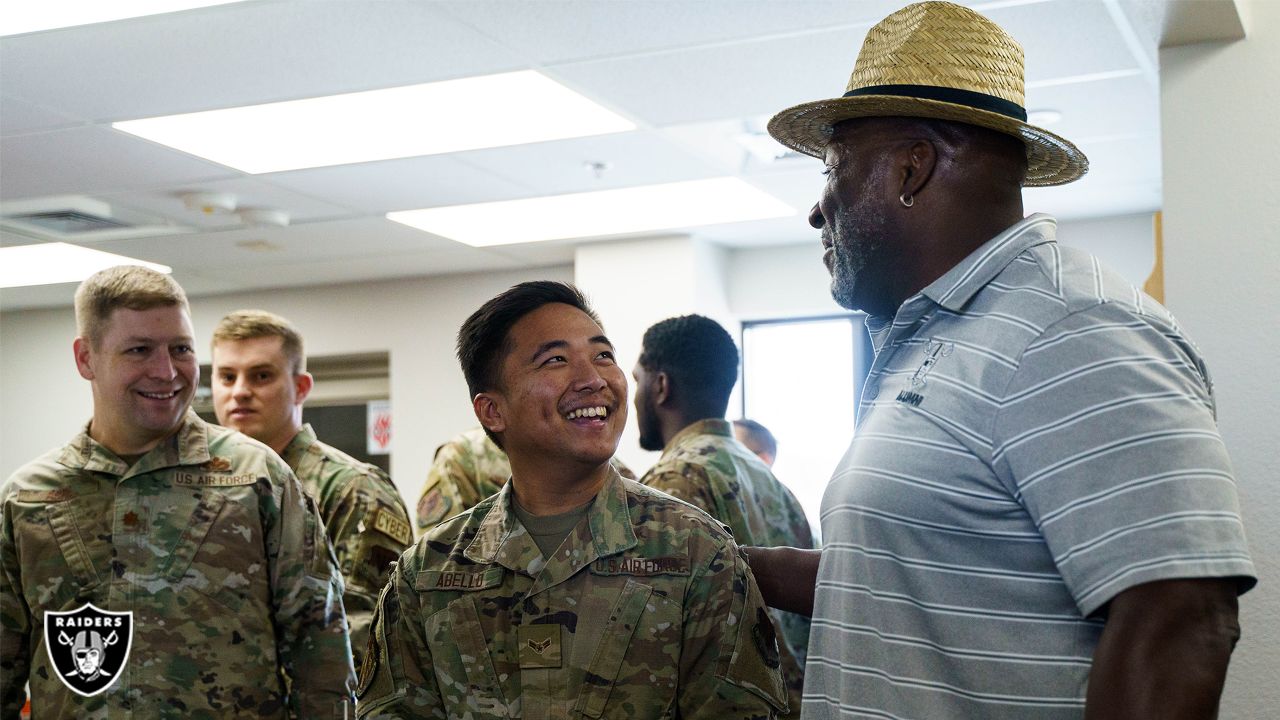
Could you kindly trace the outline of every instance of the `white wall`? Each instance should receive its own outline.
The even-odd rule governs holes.
[[[310,356],[386,351],[389,355],[393,422],[392,476],[412,509],[437,445],[458,432],[476,425],[454,349],[457,330],[465,318],[490,297],[521,281],[533,279],[572,280],[572,269],[562,267],[260,292],[192,299],[192,314],[198,341],[197,355],[208,360],[208,335],[221,316],[237,308],[258,307],[282,314],[297,325],[306,339]],[[70,347],[75,334],[73,313],[70,308],[13,312],[0,314],[0,477],[6,477],[29,459],[70,439],[92,414],[89,385],[76,374]]]
[[[1166,303],[1202,349],[1215,381],[1219,426],[1234,463],[1249,546],[1261,581],[1257,588],[1241,599],[1243,639],[1236,650],[1223,701],[1222,718],[1244,720],[1276,716],[1280,695],[1276,669],[1280,667],[1280,478],[1279,381],[1275,375],[1276,358],[1280,358],[1280,325],[1274,317],[1280,306],[1280,158],[1275,88],[1280,88],[1280,4],[1270,0],[1240,0],[1248,39],[1235,43],[1183,47],[1161,50],[1162,118]]]
[[[718,247],[683,236],[591,243],[579,247],[575,254],[575,283],[588,295],[616,349],[619,362],[628,375],[629,398],[634,398],[632,370],[639,356],[644,332],[653,324],[667,318],[692,313],[703,314],[720,322],[735,338],[738,334],[739,324],[730,312],[725,290],[726,252]],[[633,406],[629,406],[628,422],[616,453],[639,477],[657,460],[659,453],[640,450],[639,435]]]

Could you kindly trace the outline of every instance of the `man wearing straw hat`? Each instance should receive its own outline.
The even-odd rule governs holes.
[[[803,709],[804,717],[1027,718],[1214,718],[1232,649],[1238,637],[1237,595],[1255,584],[1228,458],[1216,427],[1212,387],[1197,351],[1164,308],[1083,253],[1055,243],[1055,220],[1045,215],[1023,216],[1021,187],[1065,184],[1085,174],[1088,160],[1072,143],[1024,121],[1022,47],[982,15],[951,3],[925,2],[897,11],[869,31],[844,97],[795,106],[774,116],[768,130],[783,144],[826,161],[828,182],[808,219],[821,233],[834,298],[846,308],[866,311],[876,354],[861,403],[858,430],[822,501],[822,551],[748,549],[753,569],[770,604],[813,614]]]

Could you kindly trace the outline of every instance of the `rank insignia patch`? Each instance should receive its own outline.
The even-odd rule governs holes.
[[[76,610],[61,612],[46,611],[44,615],[44,638],[50,661],[60,680],[74,692],[86,697],[98,694],[110,687],[126,664],[131,647],[133,631],[133,613],[104,611],[88,603]]]

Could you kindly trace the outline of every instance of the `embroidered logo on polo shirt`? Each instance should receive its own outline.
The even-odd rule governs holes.
[[[924,399],[922,394],[923,388],[927,382],[927,377],[939,360],[954,354],[954,343],[930,340],[925,350],[925,358],[910,380],[911,388],[902,390],[896,398],[899,401],[917,408]]]

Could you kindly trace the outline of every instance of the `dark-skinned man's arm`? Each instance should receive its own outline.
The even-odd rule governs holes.
[[[1225,680],[1230,655],[1241,633],[1237,620],[1238,581],[1228,578],[1155,581],[1135,586],[1119,593],[1109,604],[1105,628],[1094,654],[1086,702],[1086,720],[1205,720],[1217,717],[1219,700]]]
[[[818,568],[822,551],[787,547],[744,547],[750,568],[767,606],[808,617],[812,617]]]

